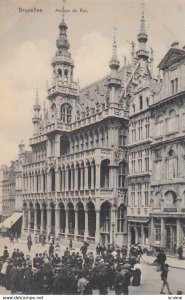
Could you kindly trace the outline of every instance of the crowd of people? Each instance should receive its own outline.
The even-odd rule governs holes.
[[[129,287],[131,284],[136,286],[140,285],[141,277],[141,268],[140,263],[141,249],[139,245],[130,247],[129,253],[127,253],[127,247],[113,247],[110,245],[107,247],[98,244],[96,248],[96,255],[91,251],[88,250],[89,245],[85,241],[79,252],[75,252],[66,248],[62,257],[60,254],[60,247],[58,243],[54,244],[50,241],[48,250],[42,253],[38,253],[31,259],[30,255],[26,255],[17,248],[10,254],[7,247],[5,246],[3,254],[0,259],[0,284],[13,294],[17,293],[30,294],[43,294],[85,295],[89,295],[93,294],[93,290],[99,290],[99,295],[104,295],[108,294],[108,290],[115,290],[115,294],[119,295],[124,294],[129,295]],[[30,242],[29,236],[26,242]]]

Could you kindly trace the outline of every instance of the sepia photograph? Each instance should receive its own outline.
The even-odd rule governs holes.
[[[185,294],[185,0],[96,0],[0,0],[0,209],[0,299],[29,299],[24,295],[40,300],[56,295],[112,295],[146,296],[161,295],[165,298],[182,299]]]

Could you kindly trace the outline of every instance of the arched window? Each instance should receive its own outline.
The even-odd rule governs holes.
[[[140,100],[139,103],[140,110],[143,109],[143,99],[142,94],[139,99]]]
[[[70,124],[71,123],[71,119],[72,109],[71,104],[70,106],[67,102],[65,105],[64,103],[61,107],[61,118],[62,122],[66,124]]]
[[[177,197],[175,193],[176,192],[171,191],[167,191],[169,192],[166,192],[165,197],[165,206],[168,207],[172,207],[177,205]]]

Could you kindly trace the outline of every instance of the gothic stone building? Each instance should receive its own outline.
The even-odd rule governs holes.
[[[163,79],[155,79],[153,73],[153,50],[150,54],[146,49],[147,37],[145,30],[145,21],[143,12],[138,37],[139,48],[137,52],[132,42],[131,63],[120,67],[117,57],[116,42],[114,38],[112,57],[109,63],[110,69],[109,75],[81,90],[73,80],[73,74],[74,64],[69,49],[69,43],[67,39],[67,26],[63,19],[59,26],[59,36],[57,40],[57,50],[52,62],[52,86],[48,88],[47,105],[44,105],[41,119],[38,93],[35,100],[33,121],[34,131],[33,137],[29,140],[33,154],[33,161],[23,165],[23,231],[27,233],[52,232],[62,240],[72,240],[77,243],[85,240],[92,244],[97,243],[116,243],[120,245],[128,243],[139,243],[148,248],[156,245],[172,248],[175,242],[179,245],[182,241],[185,234],[184,212],[185,208],[184,169],[184,127],[183,123],[185,111],[184,105],[185,75],[184,69],[185,51],[178,48],[176,42],[158,66],[163,72]]]
[[[67,26],[63,19],[59,26],[60,33],[57,42],[57,50],[52,62],[52,86],[48,89],[47,110],[44,106],[43,116],[41,120],[39,100],[37,94],[34,109],[35,114],[33,120],[34,134],[30,141],[33,153],[33,162],[23,166],[23,228],[24,232],[40,232],[44,231],[48,234],[53,232],[62,239],[78,242],[88,241],[90,243],[126,243],[127,237],[126,208],[127,204],[127,183],[126,176],[128,172],[127,154],[128,118],[128,107],[120,96],[123,92],[123,84],[131,74],[131,66],[125,66],[119,69],[119,64],[116,51],[116,43],[114,39],[112,57],[109,64],[111,70],[110,75],[80,91],[78,84],[73,81],[73,74],[74,64],[69,51],[69,43],[67,39]]]

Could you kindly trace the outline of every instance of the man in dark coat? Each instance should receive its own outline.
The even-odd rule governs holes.
[[[54,247],[52,243],[50,243],[49,250],[49,256],[51,256],[54,252]]]
[[[81,248],[80,250],[83,256],[83,260],[86,256],[87,250],[87,245],[84,243]]]
[[[182,260],[183,258],[183,244],[180,246],[179,246],[178,250],[179,260]]]
[[[29,263],[28,267],[24,273],[23,280],[24,284],[25,294],[29,294],[28,295],[32,293],[32,274],[33,276],[32,269],[32,265],[30,264]]]
[[[15,265],[14,265],[10,272],[9,281],[10,279],[11,294],[14,294],[16,292],[17,288],[18,272],[17,266]]]

